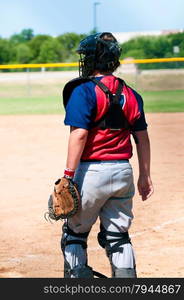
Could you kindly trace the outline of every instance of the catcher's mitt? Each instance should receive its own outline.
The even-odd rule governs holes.
[[[54,192],[50,195],[48,203],[48,211],[45,215],[46,220],[47,218],[52,219],[56,221],[60,219],[66,219],[74,215],[78,210],[80,203],[80,195],[77,189],[77,185],[70,179],[63,177],[62,178],[57,180],[54,187]]]

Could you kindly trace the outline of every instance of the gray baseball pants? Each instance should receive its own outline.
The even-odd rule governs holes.
[[[89,232],[99,216],[100,221],[104,228],[108,231],[119,233],[120,232],[127,232],[130,228],[133,217],[132,208],[132,201],[135,191],[133,179],[133,173],[131,165],[128,160],[115,160],[113,161],[87,162],[81,162],[76,172],[74,180],[78,185],[82,202],[81,207],[77,214],[68,220],[68,226],[76,233],[80,233]],[[131,244],[128,243],[121,246],[124,251],[113,253],[112,256],[112,261],[114,266],[118,268],[135,268],[135,258],[134,251]],[[66,246],[65,251],[65,258],[71,268],[85,265],[87,257],[86,249],[84,249],[78,244],[71,244]],[[69,235],[66,240],[76,239],[76,237]],[[78,239],[87,241],[83,237]]]

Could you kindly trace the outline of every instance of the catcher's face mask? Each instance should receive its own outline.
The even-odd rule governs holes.
[[[95,70],[99,70],[108,71],[108,69],[112,69],[116,67],[121,53],[121,50],[116,40],[112,35],[111,33],[105,33],[99,33],[91,35],[85,38],[81,41],[77,50],[77,52],[80,56],[79,63],[79,76],[82,77],[87,77],[91,75],[92,75]],[[112,39],[104,39],[102,38],[106,35],[110,35]]]

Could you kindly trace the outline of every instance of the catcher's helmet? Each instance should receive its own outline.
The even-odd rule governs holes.
[[[90,76],[96,70],[103,72],[112,72],[120,65],[119,58],[121,53],[121,49],[116,39],[112,34],[108,32],[100,33],[93,34],[85,38],[80,42],[77,52],[80,56],[79,65],[79,76],[86,77]]]

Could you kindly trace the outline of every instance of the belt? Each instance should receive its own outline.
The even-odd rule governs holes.
[[[129,162],[129,160],[127,159],[122,159],[108,160],[95,160],[97,159],[85,160],[82,159],[79,161],[84,162],[109,162],[120,161],[124,161]]]

